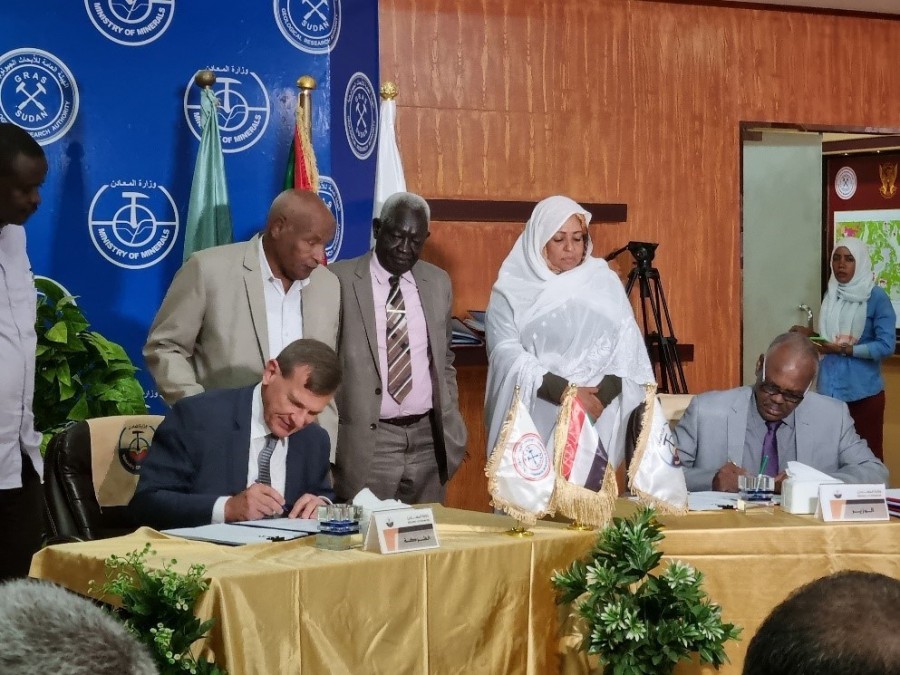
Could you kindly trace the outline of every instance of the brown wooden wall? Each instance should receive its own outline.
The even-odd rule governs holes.
[[[630,0],[380,0],[381,77],[399,84],[397,132],[409,189],[427,197],[536,200],[559,192],[584,201],[628,203],[628,223],[597,227],[597,248],[603,252],[633,239],[660,242],[657,259],[679,341],[695,344],[694,361],[684,366],[691,391],[735,386],[740,380],[741,290],[740,231],[740,121],[881,128],[900,127],[897,48],[900,43],[900,21],[813,13]],[[452,276],[459,310],[485,307],[496,271],[518,230],[510,225],[436,223],[424,257],[444,265]]]

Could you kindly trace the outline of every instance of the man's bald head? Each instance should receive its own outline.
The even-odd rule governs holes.
[[[328,207],[318,195],[308,191],[289,189],[277,195],[270,208],[263,237],[263,245],[267,259],[274,275],[282,280],[288,288],[291,282],[308,278],[317,265],[325,263],[324,247],[334,237],[336,222]]]
[[[784,419],[797,407],[810,387],[818,369],[818,353],[810,341],[800,333],[786,333],[774,338],[765,355],[760,356],[757,363],[757,380],[753,390],[758,411],[764,420],[773,421]]]

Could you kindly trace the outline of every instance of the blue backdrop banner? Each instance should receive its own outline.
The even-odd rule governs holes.
[[[338,230],[327,251],[329,261],[361,255],[369,245],[378,121],[378,69],[377,0],[194,0],[58,0],[48,3],[4,2],[0,17],[0,120],[22,125],[45,149],[50,167],[39,212],[27,223],[28,250],[35,274],[52,278],[78,299],[94,329],[124,346],[137,366],[152,412],[164,410],[140,353],[151,323],[182,258],[184,227],[200,134],[200,91],[192,82],[198,69],[211,69],[218,77],[214,86],[236,242],[248,239],[264,225],[267,208],[282,186],[293,128],[299,75],[312,75],[319,85],[313,94],[313,141],[321,177],[320,194],[337,217]]]

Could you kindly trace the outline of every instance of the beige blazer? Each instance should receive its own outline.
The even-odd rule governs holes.
[[[374,434],[380,414],[382,395],[370,265],[371,252],[360,257],[336,263],[330,267],[340,281],[342,298],[342,320],[339,351],[345,376],[336,398],[340,415],[338,450],[334,468],[335,490],[339,499],[351,499],[365,486],[374,449]],[[453,366],[454,354],[450,348],[452,297],[451,283],[446,271],[420,260],[412,269],[424,312],[428,337],[432,384],[436,458],[442,483],[446,483],[455,473],[465,454],[467,431],[459,409],[456,371]]]
[[[169,405],[184,397],[199,393],[207,389],[242,387],[259,382],[266,362],[274,355],[269,354],[264,292],[258,254],[259,234],[249,241],[210,248],[194,253],[175,275],[151,328],[142,353],[161,395]],[[309,284],[302,290],[303,337],[317,339],[336,349],[340,314],[340,292],[338,279],[327,268],[319,267],[311,275]],[[333,459],[337,433],[337,412],[333,402],[318,420],[330,435]]]

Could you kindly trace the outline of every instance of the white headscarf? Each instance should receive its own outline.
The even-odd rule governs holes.
[[[873,273],[871,260],[866,244],[857,238],[846,237],[839,240],[835,245],[834,250],[843,247],[847,248],[855,260],[856,265],[854,277],[847,283],[839,283],[832,272],[821,308],[819,320],[819,334],[833,342],[850,340],[854,345],[859,339],[865,326],[867,302],[875,282]]]
[[[572,215],[580,214],[588,224],[592,215],[568,197],[556,196],[541,201],[535,208],[525,228],[502,265],[491,295],[486,317],[486,334],[489,365],[485,408],[489,455],[493,448],[516,385],[520,386],[521,401],[529,410],[544,440],[548,440],[559,406],[537,398],[536,393],[546,372],[552,372],[579,386],[596,386],[606,373],[623,377],[623,392],[630,391],[639,403],[644,398],[640,385],[655,382],[646,347],[621,281],[604,260],[589,256],[592,244],[586,242],[587,254],[582,263],[571,270],[556,274],[549,269],[543,255],[545,245]]]

